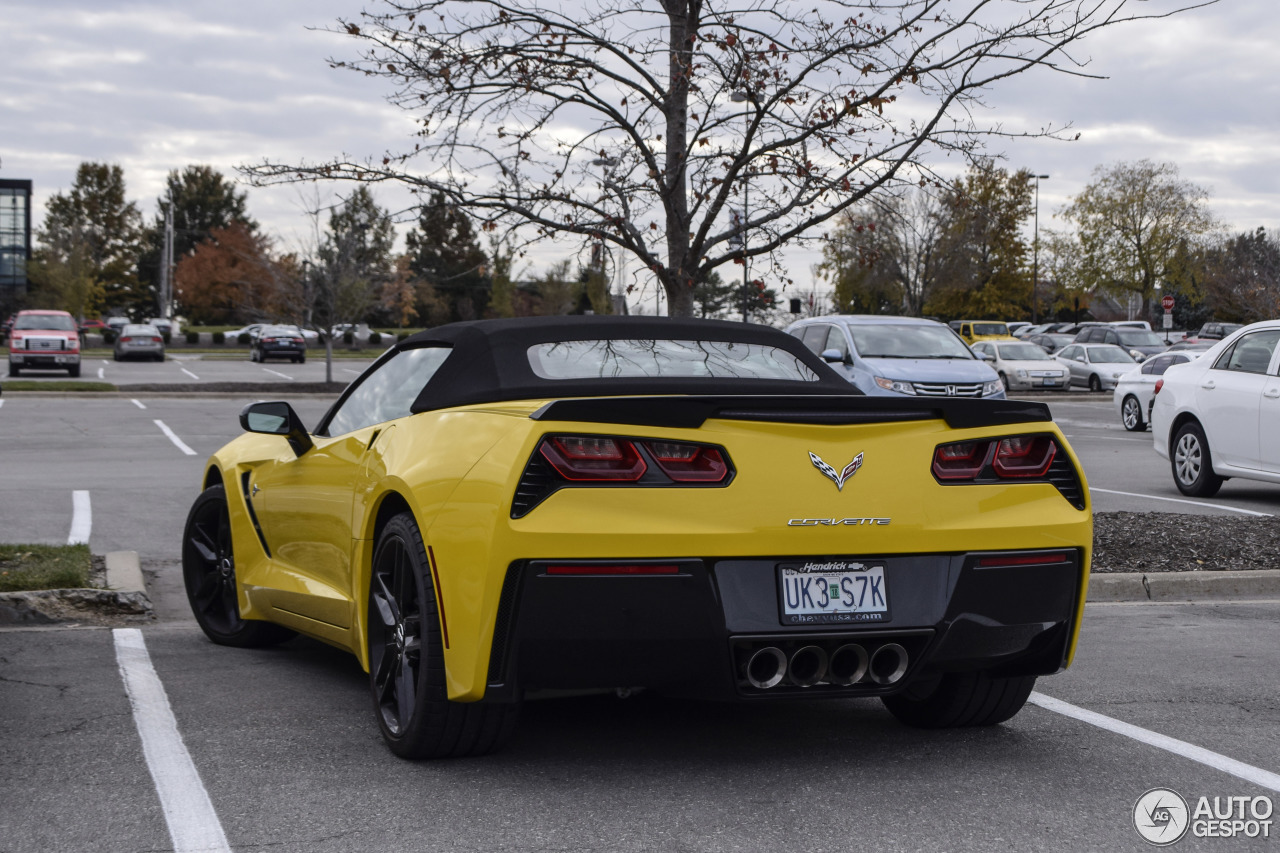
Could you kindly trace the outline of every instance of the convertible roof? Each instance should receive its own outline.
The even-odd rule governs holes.
[[[750,324],[698,319],[585,315],[458,322],[415,334],[397,345],[399,349],[427,346],[448,346],[454,350],[420,393],[412,407],[414,413],[462,405],[513,400],[669,394],[856,395],[860,393],[794,337],[773,328]],[[792,354],[816,373],[818,381],[626,377],[554,380],[535,375],[526,351],[536,344],[577,340],[708,340],[772,346]]]

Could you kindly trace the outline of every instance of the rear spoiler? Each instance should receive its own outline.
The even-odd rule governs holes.
[[[592,422],[675,428],[699,428],[707,419],[717,419],[836,425],[943,419],[951,428],[960,429],[1052,421],[1049,409],[1045,403],[1002,400],[981,400],[958,398],[899,399],[848,395],[796,395],[792,396],[665,396],[576,398],[549,402],[530,415],[533,420]]]

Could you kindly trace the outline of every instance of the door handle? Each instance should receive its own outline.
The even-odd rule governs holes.
[[[1212,390],[1216,388],[1216,383],[1212,380],[1208,380],[1203,383],[1201,387],[1208,390]]]
[[[1263,396],[1270,398],[1276,398],[1280,397],[1280,388],[1273,387],[1266,390]]]

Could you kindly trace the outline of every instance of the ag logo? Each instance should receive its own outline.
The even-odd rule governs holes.
[[[1174,790],[1162,788],[1156,788],[1148,791],[1141,796],[1134,806],[1133,819],[1135,828],[1145,841],[1157,846],[1166,846],[1176,843],[1186,834],[1189,826],[1189,811],[1186,801]]]
[[[839,474],[834,468],[813,452],[809,452],[809,457],[813,465],[824,475],[830,479],[836,484],[838,491],[842,491],[844,483],[856,473],[863,463],[864,454],[860,452]]]

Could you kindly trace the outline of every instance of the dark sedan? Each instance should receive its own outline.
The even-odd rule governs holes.
[[[306,345],[304,336],[294,327],[280,326],[264,326],[253,335],[250,346],[251,361],[264,362],[269,358],[287,358],[296,363],[304,362],[306,358]]]

